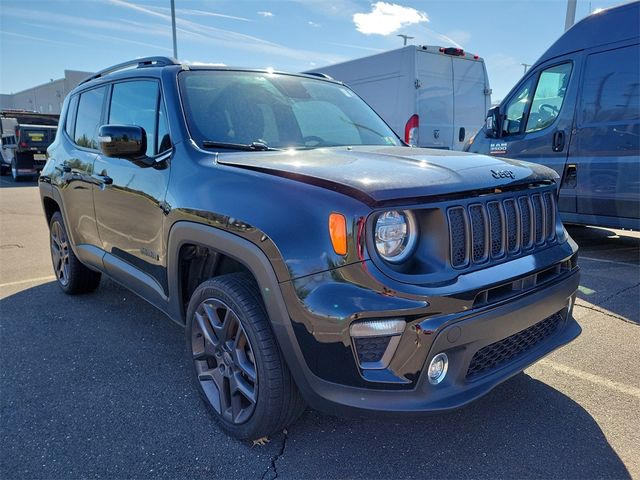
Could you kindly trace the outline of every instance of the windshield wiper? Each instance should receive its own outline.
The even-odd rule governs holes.
[[[266,143],[262,142],[253,142],[250,144],[245,144],[226,142],[220,142],[216,141],[204,140],[201,145],[205,148],[221,148],[238,150],[247,151],[268,151],[277,150],[277,149],[269,147]]]

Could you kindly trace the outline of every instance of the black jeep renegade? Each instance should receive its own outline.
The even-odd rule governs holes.
[[[161,56],[113,66],[83,82],[66,98],[58,132],[38,184],[49,226],[53,265],[60,287],[69,295],[95,290],[103,273],[140,295],[186,328],[186,344],[197,387],[223,429],[237,438],[259,438],[293,423],[308,404],[324,411],[438,412],[465,405],[579,335],[581,327],[570,317],[579,278],[575,244],[568,236],[557,215],[558,176],[540,165],[470,154],[407,147],[363,101],[343,84],[322,77],[220,67],[190,67]]]

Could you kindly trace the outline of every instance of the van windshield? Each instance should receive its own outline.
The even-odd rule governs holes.
[[[184,108],[190,133],[200,146],[226,144],[239,145],[264,144],[271,148],[285,148],[306,149],[333,146],[362,145],[402,145],[396,135],[367,104],[349,89],[336,83],[289,75],[260,72],[218,71],[204,71],[181,72],[179,79]]]

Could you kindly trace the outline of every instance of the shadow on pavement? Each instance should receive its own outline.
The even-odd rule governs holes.
[[[626,478],[630,475],[592,417],[579,405],[555,389],[521,374],[467,408],[448,414],[426,417],[337,418],[309,411],[291,428],[286,440],[280,433],[264,448],[229,439],[211,422],[191,382],[190,367],[185,359],[184,332],[154,308],[106,279],[95,294],[66,297],[53,282],[25,290],[0,300],[0,412],[0,478],[77,478],[82,477],[261,478],[275,462],[279,478],[328,478],[521,477]]]
[[[323,416],[310,410],[290,431],[285,455],[278,463],[279,478],[313,477],[332,478],[589,478],[630,478],[629,473],[595,421],[582,407],[560,392],[522,373],[497,388],[487,396],[463,409],[447,414],[409,419],[387,418],[345,419]]]
[[[580,247],[579,262],[582,267],[581,286],[578,294],[579,298],[598,308],[606,310],[633,323],[640,324],[640,269],[640,235],[636,232],[631,232],[591,227],[574,227],[567,227],[570,234]]]

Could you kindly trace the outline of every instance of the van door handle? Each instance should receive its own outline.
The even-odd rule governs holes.
[[[573,164],[570,164],[566,166],[564,175],[561,184],[561,188],[577,188],[577,165]]]
[[[563,130],[558,130],[554,132],[553,137],[553,141],[552,150],[555,152],[559,152],[563,151],[565,143],[565,134]]]

